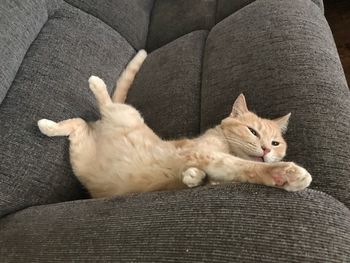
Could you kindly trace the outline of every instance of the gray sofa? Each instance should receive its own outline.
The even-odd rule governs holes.
[[[350,262],[350,95],[331,32],[323,14],[322,0],[86,0],[0,0],[0,258],[0,262],[289,262]],[[289,144],[287,159],[295,161],[308,169],[314,177],[310,189],[294,193],[257,185],[235,184],[202,187],[180,191],[159,192],[118,196],[108,199],[91,199],[73,175],[69,162],[67,138],[45,138],[35,124],[41,118],[60,120],[76,116],[92,120],[98,118],[95,101],[87,85],[88,77],[93,74],[104,78],[111,93],[117,77],[136,51],[144,47],[150,54],[138,75],[127,101],[140,110],[148,124],[165,139],[193,136],[216,124],[229,113],[232,103],[239,93],[245,93],[250,108],[262,116],[273,118],[292,111],[292,117],[286,138]]]

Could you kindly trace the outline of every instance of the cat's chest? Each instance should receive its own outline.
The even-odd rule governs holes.
[[[201,151],[201,152],[205,151],[216,152],[220,152],[229,153],[229,149],[228,145],[219,138],[218,137],[209,135],[210,136],[205,136],[197,138],[191,146],[192,149],[185,149],[188,150]]]
[[[209,151],[215,151],[227,153],[229,152],[229,149],[227,145],[221,140],[215,137],[207,137],[209,138],[205,138],[200,144],[200,146]]]

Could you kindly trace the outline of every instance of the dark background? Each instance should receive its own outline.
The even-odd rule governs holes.
[[[350,83],[350,0],[324,0],[325,12],[326,17],[331,27],[342,63],[344,69],[348,84]]]

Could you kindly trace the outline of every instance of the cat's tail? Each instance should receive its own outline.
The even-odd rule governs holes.
[[[136,75],[140,69],[143,63],[147,56],[147,54],[145,50],[140,50],[129,63],[117,81],[115,91],[112,97],[112,101],[116,103],[124,103],[126,99],[129,90],[133,82]]]

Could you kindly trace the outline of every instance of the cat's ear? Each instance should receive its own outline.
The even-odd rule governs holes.
[[[277,118],[273,120],[273,121],[277,123],[281,130],[282,134],[284,134],[287,130],[288,125],[291,114],[292,113],[288,113],[288,114],[282,117]]]
[[[231,111],[230,117],[237,117],[247,112],[248,112],[247,104],[246,103],[245,96],[241,93],[237,98],[234,103],[232,109],[232,113]]]

